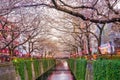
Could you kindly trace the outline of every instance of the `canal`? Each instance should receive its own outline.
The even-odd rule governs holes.
[[[57,65],[52,69],[48,71],[37,79],[35,80],[75,80],[75,79],[70,70],[68,65],[67,61],[63,60],[62,59],[58,65]]]

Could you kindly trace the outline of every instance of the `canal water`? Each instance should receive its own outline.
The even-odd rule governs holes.
[[[75,79],[70,70],[68,65],[67,61],[63,60],[61,60],[61,63],[56,66],[55,67],[44,74],[37,79],[35,80],[75,80]]]

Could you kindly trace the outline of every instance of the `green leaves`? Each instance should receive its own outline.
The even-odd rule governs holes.
[[[13,63],[15,67],[17,74],[19,74],[21,78],[21,80],[25,80],[25,72],[24,67],[25,69],[25,64],[23,60],[16,60],[18,61],[13,61]]]
[[[120,60],[97,60],[93,62],[93,76],[94,80],[120,80]],[[68,60],[70,68],[74,74],[77,80],[85,80],[86,68],[86,64],[87,64],[86,60],[76,59],[70,59]]]
[[[82,60],[78,59],[80,60],[76,60],[76,76],[78,80],[85,80],[86,67],[87,62],[85,61],[87,60]]]
[[[97,60],[96,62],[95,60],[93,67],[94,65],[94,80],[112,80],[110,79],[115,80],[120,80],[120,75],[119,77],[120,73],[120,60]]]
[[[32,72],[32,66],[31,65],[32,61],[28,60],[26,60],[25,63],[28,76],[28,80],[32,80],[32,75],[33,77]]]
[[[35,60],[33,61],[35,73],[36,78],[37,77],[39,77],[40,73],[41,72],[39,68],[40,68],[40,64],[39,60]]]
[[[25,80],[25,76],[26,78],[25,73],[25,69],[27,71],[28,79],[28,80],[32,80],[33,79],[33,75],[32,72],[33,74],[32,67],[32,63],[33,63],[35,75],[36,78],[40,76],[42,72],[41,73],[41,69],[40,64],[41,62],[43,66],[42,66],[44,71],[43,72],[45,72],[49,69],[55,65],[55,61],[52,59],[42,59],[38,60],[24,59],[17,59],[13,61],[13,65],[15,66],[15,71],[16,69],[17,74],[19,74],[21,78],[21,80]]]
[[[86,67],[87,61],[83,59],[69,59],[68,61],[70,68],[74,74],[75,78],[78,80],[85,80]]]

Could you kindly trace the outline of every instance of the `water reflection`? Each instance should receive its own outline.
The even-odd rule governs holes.
[[[58,72],[53,72],[53,74],[47,78],[49,79],[47,80],[73,80],[73,78],[70,71],[56,71]]]
[[[58,65],[53,69],[52,68],[52,72],[50,71],[49,71],[45,74],[42,76],[40,76],[42,77],[36,80],[75,80],[74,76],[72,75],[70,69],[69,71],[68,63],[66,61],[62,60],[60,64]],[[46,77],[46,78],[45,79],[45,77]]]
[[[56,70],[52,72],[52,73],[48,78],[48,80],[74,80],[73,75],[72,76],[70,69],[69,71],[68,63],[65,61],[61,61],[61,65],[60,63],[57,67],[56,65]]]

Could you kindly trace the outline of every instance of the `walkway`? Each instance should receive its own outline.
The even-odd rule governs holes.
[[[71,75],[71,71],[69,69],[67,62],[63,60],[62,62],[61,60],[61,65],[60,63],[57,67],[56,65],[55,71],[54,69],[52,73],[48,78],[48,80],[75,80],[72,74]]]

